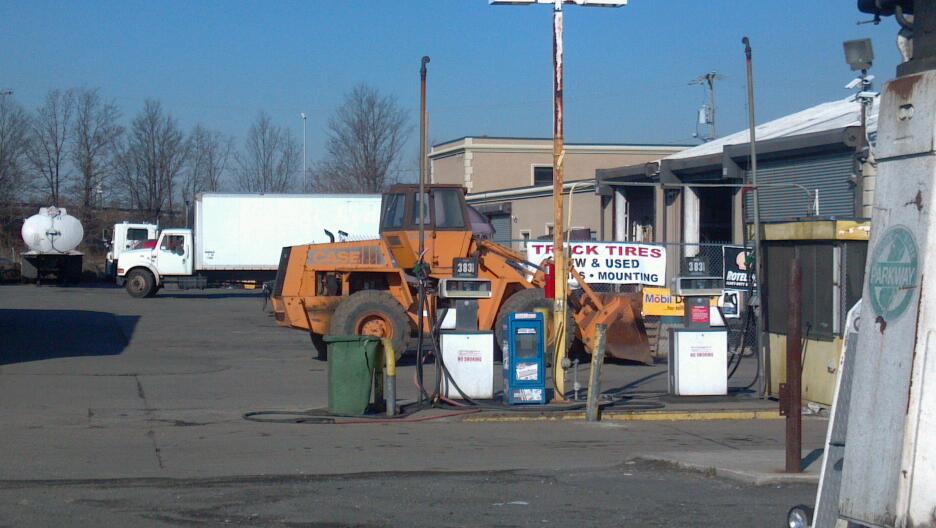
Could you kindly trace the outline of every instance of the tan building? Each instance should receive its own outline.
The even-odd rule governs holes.
[[[552,193],[552,139],[490,137],[483,136],[462,138],[434,145],[430,153],[430,171],[432,183],[463,184],[468,191],[468,202],[489,217],[497,230],[495,240],[506,245],[508,241],[519,241],[547,236],[551,233],[553,222]],[[653,161],[688,148],[684,145],[580,144],[566,144],[565,170],[566,214],[572,194],[571,228],[589,229],[593,238],[606,240],[612,235],[611,226],[614,213],[611,197],[598,196],[595,190],[595,170]],[[523,242],[515,242],[514,247],[521,250]]]

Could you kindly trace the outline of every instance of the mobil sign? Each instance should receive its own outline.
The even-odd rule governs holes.
[[[571,255],[570,264],[589,283],[640,284],[654,286],[665,286],[666,252],[665,247],[651,244],[600,242],[583,241],[567,243]],[[553,246],[551,242],[530,242],[527,246],[527,260],[539,266],[545,259],[553,257]]]

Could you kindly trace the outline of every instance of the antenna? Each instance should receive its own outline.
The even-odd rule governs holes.
[[[716,113],[715,90],[715,81],[725,79],[725,76],[720,74],[715,71],[711,71],[698,77],[689,83],[689,85],[700,85],[705,88],[708,101],[703,103],[698,112],[698,118],[696,124],[696,132],[693,136],[700,138],[704,143],[717,138],[715,117]],[[700,129],[708,127],[705,131]]]

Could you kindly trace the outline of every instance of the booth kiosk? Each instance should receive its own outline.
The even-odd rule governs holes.
[[[519,312],[510,314],[508,321],[508,344],[503,361],[504,383],[504,401],[509,404],[546,404],[545,341],[545,322],[543,313],[533,313]]]

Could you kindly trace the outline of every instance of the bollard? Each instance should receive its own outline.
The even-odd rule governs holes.
[[[384,352],[385,378],[384,391],[386,407],[386,416],[391,417],[396,416],[396,359],[391,340],[386,338],[382,340]]]
[[[599,323],[596,327],[596,335],[595,346],[592,355],[590,368],[586,410],[587,421],[592,422],[599,421],[598,404],[597,400],[601,392],[600,383],[600,370],[603,363],[605,352],[605,343],[607,326]]]
[[[801,379],[802,369],[801,345],[802,273],[799,258],[797,255],[791,263],[789,287],[789,302],[786,349],[786,383],[781,385],[781,413],[786,415],[786,457],[785,472],[790,473],[798,473],[802,472],[801,461],[802,428]]]

